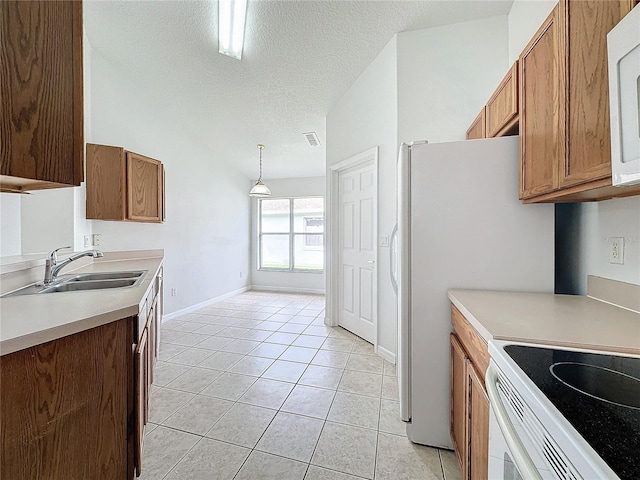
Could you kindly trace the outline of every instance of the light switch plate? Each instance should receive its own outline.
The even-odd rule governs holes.
[[[379,246],[382,247],[389,247],[389,236],[385,235],[384,236],[380,236],[379,242]]]

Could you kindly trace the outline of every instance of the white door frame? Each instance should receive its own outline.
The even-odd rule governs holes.
[[[379,262],[378,237],[378,167],[379,147],[376,146],[330,166],[330,171],[328,177],[328,192],[326,234],[327,241],[326,258],[327,271],[326,273],[327,291],[325,314],[325,324],[332,326],[337,326],[339,317],[340,267],[340,257],[339,232],[340,219],[339,176],[340,172],[355,166],[371,163],[374,168],[374,184],[375,188],[374,205],[374,223],[373,227],[375,247],[375,262],[373,286],[374,301],[373,306],[374,340],[374,347],[377,352],[378,340],[378,299],[377,295],[378,285],[378,266]]]

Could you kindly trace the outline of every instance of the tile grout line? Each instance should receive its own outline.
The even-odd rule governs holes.
[[[332,407],[333,407],[337,393],[342,390],[338,390],[341,383],[347,370],[356,372],[367,373],[372,373],[379,374],[376,372],[370,372],[366,370],[357,370],[347,369],[346,364],[338,369],[341,370],[340,378],[335,388],[336,389],[327,388],[323,386],[311,385],[305,385],[300,383],[300,379],[304,373],[298,376],[297,380],[294,382],[287,382],[286,380],[276,379],[269,379],[276,381],[293,384],[293,387],[289,393],[280,405],[278,409],[275,410],[276,413],[260,436],[253,448],[250,449],[251,451],[235,475],[237,476],[237,474],[244,465],[253,451],[263,452],[261,450],[257,450],[256,447],[268,429],[272,424],[276,416],[281,412],[307,418],[318,419],[318,417],[312,417],[312,416],[299,413],[285,412],[282,408],[293,392],[296,387],[299,386],[310,388],[315,388],[328,391],[333,391],[333,397],[326,415],[323,419],[323,423],[318,437],[305,471],[305,476],[310,467],[312,458],[316,451],[323,431],[328,421],[328,417]],[[216,381],[216,378],[198,392],[189,391],[176,389],[168,386],[167,385],[186,374],[189,371],[195,368],[201,368],[221,372],[220,375],[227,373],[235,373],[228,370],[245,358],[250,357],[249,352],[243,353],[238,352],[243,357],[223,371],[216,369],[210,369],[207,367],[202,367],[198,364],[180,364],[169,361],[176,356],[181,354],[183,352],[179,352],[163,360],[167,363],[170,363],[176,365],[181,365],[188,368],[188,370],[174,378],[165,385],[163,386],[158,386],[158,388],[166,388],[170,390],[178,391],[193,394],[194,398],[199,395],[201,396],[217,398],[228,401],[228,398],[224,398],[207,395],[200,393],[203,391]],[[322,351],[331,352],[342,352],[339,350],[324,350],[321,348],[327,340],[327,339],[332,338],[340,339],[344,337],[338,335],[334,336],[327,335],[319,337],[324,339],[319,348],[311,348],[317,351],[311,360],[305,362],[301,362],[294,360],[281,360],[284,361],[288,361],[305,366],[304,369],[305,373],[310,366],[314,366],[328,368],[336,368],[335,366],[319,365],[312,365],[311,363],[317,354]],[[374,475],[377,468],[377,457],[378,439],[381,415],[381,407],[379,408],[377,423],[377,428],[373,429],[370,429],[366,427],[360,427],[366,429],[375,431],[376,435],[376,451],[374,459]],[[354,352],[356,345],[355,340],[349,351],[344,353],[348,354],[347,363],[353,354],[364,355],[371,355],[367,352]],[[303,332],[293,334],[297,337],[290,343],[284,345],[286,351],[302,335],[310,335],[309,333],[305,334],[303,329]],[[229,410],[239,403],[245,404],[238,399],[234,401],[231,406],[213,425],[211,429],[227,414]],[[198,436],[201,438],[210,438],[205,436],[207,434],[201,435],[167,426],[160,424],[163,427],[185,432],[186,433]],[[305,324],[305,329],[311,326],[315,326],[312,324],[319,318],[321,318],[321,311],[317,313],[317,314],[313,319],[310,324]],[[261,378],[267,378],[262,376],[264,371],[257,376],[255,375],[248,375],[245,373],[237,373],[240,375],[250,376],[255,378],[254,383]],[[198,344],[205,340],[201,340],[200,342],[190,345],[181,345],[185,347],[185,351],[191,348],[198,348]],[[381,406],[382,395],[382,390],[378,396],[365,395],[370,398],[377,398]],[[282,352],[277,358],[269,358],[273,363],[278,360],[280,360],[284,352]],[[239,339],[243,339],[242,337],[222,337],[225,338],[232,338],[231,342]],[[184,455],[169,471],[169,473],[173,470],[178,463],[184,459]],[[355,426],[347,423],[335,422],[335,423],[340,425]],[[237,445],[233,443],[222,440],[212,439],[233,445]],[[279,455],[271,454],[279,457],[300,462],[298,460],[290,459],[287,457],[283,457]],[[246,333],[252,330],[261,330],[254,327],[252,328],[248,328]],[[234,326],[226,324],[228,325],[222,325],[224,329]],[[207,358],[222,350],[213,350],[213,353]],[[270,343],[265,341],[266,339],[262,341],[258,341],[259,344],[264,343]],[[384,381],[384,366],[381,374]],[[274,312],[266,318],[269,318],[278,312]],[[188,450],[185,456],[193,449],[193,447]],[[212,335],[207,336],[218,336],[217,332]],[[177,409],[179,410],[185,406],[183,405]],[[228,317],[231,318],[244,318],[242,317]],[[336,472],[345,473],[338,470],[335,470]],[[294,316],[299,314],[301,312],[298,311]],[[287,322],[278,322],[283,323],[283,327]],[[197,327],[202,328],[208,324],[203,324],[203,327]],[[270,331],[272,335],[275,331]],[[302,346],[301,348],[310,348]],[[229,352],[233,354],[237,352]],[[350,392],[342,392],[346,394]],[[184,332],[186,333],[190,333],[194,330],[190,332]],[[167,418],[170,418],[172,414]],[[334,470],[329,468],[328,470]],[[252,387],[250,386],[247,390]],[[252,339],[244,339],[248,340]]]

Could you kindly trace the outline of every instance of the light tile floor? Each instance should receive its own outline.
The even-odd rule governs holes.
[[[251,291],[162,324],[161,346],[152,389],[142,479],[210,479],[344,480],[365,478],[382,480],[421,479],[455,480],[462,477],[453,452],[411,444],[406,437],[403,423],[399,419],[398,389],[395,366],[374,354],[372,346],[344,329],[324,326],[324,296],[257,292]]]

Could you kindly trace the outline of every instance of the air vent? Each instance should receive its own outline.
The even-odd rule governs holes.
[[[320,142],[316,133],[314,132],[306,132],[308,133],[303,133],[303,134],[307,140],[310,146],[315,147],[320,145]]]
[[[505,407],[518,417],[522,423],[520,431],[525,432],[535,449],[537,454],[542,457],[547,465],[555,474],[555,478],[563,480],[578,480],[582,478],[555,441],[551,437],[530,408],[508,379],[500,371],[497,385],[505,404]],[[528,453],[533,456],[533,451]]]

